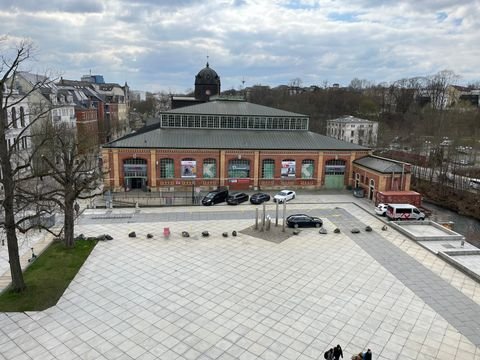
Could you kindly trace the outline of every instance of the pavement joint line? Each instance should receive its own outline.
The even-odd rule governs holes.
[[[310,345],[302,356],[302,351],[294,356],[307,359],[320,358],[324,349],[330,347],[325,337],[334,339],[336,336],[342,345],[345,343],[349,344],[347,355],[348,359],[351,352],[353,352],[353,348],[363,347],[366,342],[370,343],[375,350],[375,358],[380,360],[390,360],[395,358],[414,358],[418,354],[418,359],[427,358],[433,360],[433,358],[440,360],[446,358],[442,357],[438,350],[440,343],[444,347],[450,347],[450,342],[453,346],[451,353],[448,358],[465,360],[460,351],[457,353],[456,347],[460,349],[462,343],[472,347],[473,350],[470,352],[476,353],[471,359],[480,359],[480,347],[477,345],[473,348],[473,344],[478,344],[480,342],[479,331],[472,333],[472,327],[478,329],[480,326],[479,322],[474,321],[470,318],[468,311],[477,311],[479,305],[471,301],[460,300],[458,303],[460,306],[452,309],[448,307],[449,301],[455,301],[455,299],[450,300],[445,303],[437,300],[440,293],[448,292],[448,290],[455,286],[461,286],[467,279],[463,274],[458,278],[462,284],[451,285],[445,280],[444,285],[439,286],[438,289],[434,285],[431,292],[430,289],[425,289],[426,284],[430,285],[433,282],[441,275],[437,275],[433,271],[442,271],[434,268],[430,271],[432,276],[425,274],[425,279],[417,280],[415,269],[412,270],[409,266],[412,259],[420,264],[422,260],[417,260],[413,257],[416,255],[401,247],[398,241],[393,239],[394,230],[387,232],[380,231],[379,227],[377,231],[378,224],[375,226],[375,230],[369,234],[363,232],[363,228],[355,225],[359,222],[363,224],[363,219],[366,219],[350,207],[345,208],[348,216],[336,215],[341,208],[338,209],[322,209],[320,207],[310,211],[318,211],[320,216],[328,216],[331,219],[327,221],[330,229],[337,222],[346,224],[341,227],[342,233],[337,238],[332,237],[326,240],[338,241],[338,246],[341,247],[346,245],[353,246],[349,252],[351,256],[353,250],[360,251],[363,255],[382,258],[384,262],[390,259],[389,255],[384,253],[383,248],[375,247],[368,250],[364,250],[363,247],[358,244],[362,243],[367,247],[371,234],[376,234],[384,241],[396,247],[400,254],[392,254],[393,258],[392,264],[399,275],[397,276],[382,263],[378,259],[375,266],[387,274],[387,278],[392,278],[389,282],[396,284],[387,291],[389,298],[403,301],[395,313],[395,308],[385,307],[375,314],[374,318],[361,321],[358,317],[351,317],[356,322],[343,322],[352,328],[352,335],[343,336],[345,339],[342,338],[342,330],[336,329],[333,323],[328,327],[325,323],[320,322],[315,323],[318,325],[318,333],[315,342],[320,341],[321,345],[316,346]],[[112,252],[118,243],[101,243],[101,248],[97,250],[100,253],[94,254],[94,259],[97,254],[96,260],[104,259],[95,266],[109,266],[109,269],[112,269],[110,265],[115,266],[115,262],[118,263],[118,258],[128,259],[128,257],[136,256],[140,253],[139,250],[142,249],[145,251],[145,246],[148,246],[148,250],[152,250],[152,253],[146,253],[147,257],[153,257],[160,255],[170,257],[169,263],[176,264],[179,266],[179,272],[171,273],[170,270],[165,273],[166,279],[175,279],[175,282],[169,282],[173,285],[178,285],[178,279],[183,281],[189,276],[186,272],[182,272],[181,269],[195,258],[191,257],[189,260],[188,256],[182,260],[180,258],[183,251],[198,251],[198,248],[187,248],[184,246],[193,239],[193,237],[187,241],[181,241],[178,231],[182,226],[189,226],[194,228],[193,232],[195,233],[199,231],[200,226],[194,223],[199,221],[209,221],[211,223],[217,221],[219,218],[219,213],[227,211],[227,208],[222,208],[220,212],[203,217],[202,211],[187,213],[186,215],[179,212],[165,217],[163,213],[157,213],[152,216],[157,217],[149,221],[142,219],[148,213],[147,211],[136,215],[137,224],[139,224],[140,237],[134,242],[131,243],[133,247],[128,247],[129,251],[125,251],[114,261],[109,261]],[[84,300],[78,300],[82,298],[82,294],[78,290],[83,289],[87,295],[102,296],[106,294],[100,294],[97,289],[102,289],[102,292],[107,289],[103,289],[103,285],[106,285],[105,280],[91,286],[85,282],[93,280],[89,277],[95,274],[96,270],[88,267],[88,263],[86,267],[86,273],[80,274],[80,280],[75,279],[71,290],[68,289],[57,306],[44,312],[26,314],[31,320],[37,323],[31,325],[41,326],[49,329],[47,332],[52,340],[57,339],[53,332],[50,332],[50,328],[53,329],[53,324],[50,323],[50,320],[66,327],[67,323],[65,321],[62,322],[59,311],[62,312],[68,308],[68,306],[76,306],[72,314],[79,313],[81,308],[81,313],[92,309],[96,311],[101,317],[107,309],[107,315],[110,310],[115,310],[110,306],[99,311],[101,309],[104,302],[113,301],[112,304],[115,304],[115,308],[120,308],[122,305],[135,305],[137,302],[131,300],[143,295],[137,291],[142,288],[142,281],[137,284],[137,278],[133,282],[130,279],[129,286],[132,288],[124,287],[122,292],[116,294],[121,296],[113,298],[112,296],[103,297],[98,303],[90,303]],[[102,334],[98,334],[97,339],[102,339],[103,342],[111,342],[112,347],[118,347],[115,351],[111,350],[102,353],[101,348],[87,341],[87,333],[96,330],[88,325],[93,321],[88,317],[82,322],[76,323],[81,325],[68,331],[72,331],[72,334],[75,333],[76,340],[69,341],[64,351],[71,351],[62,356],[66,358],[69,353],[71,358],[89,357],[87,351],[94,351],[97,358],[99,353],[106,357],[134,357],[134,351],[130,352],[126,347],[134,344],[135,340],[131,339],[133,341],[120,348],[120,341],[106,337],[102,337]],[[346,288],[345,291],[333,289],[333,292],[328,295],[329,301],[322,309],[317,310],[322,314],[338,312],[339,315],[342,315],[340,309],[346,305],[358,306],[360,304],[355,299],[365,304],[362,312],[355,315],[367,314],[371,312],[371,306],[375,307],[379,300],[374,297],[377,292],[373,292],[367,295],[359,293],[361,285],[353,285],[349,288]],[[214,236],[209,239],[209,241],[199,238],[198,240],[203,242],[201,245],[206,247],[204,249],[220,251],[219,254],[223,257],[227,250],[241,249],[243,244],[243,253],[245,257],[254,256],[262,256],[254,263],[255,268],[262,263],[262,260],[268,251],[269,248],[255,242],[250,237],[240,237],[236,245],[235,242],[229,242],[229,246],[225,246],[225,239],[216,239]],[[233,331],[237,331],[227,326],[228,321],[234,320],[226,317],[225,306],[229,307],[227,303],[236,302],[241,295],[231,295],[231,292],[223,292],[223,294],[215,293],[216,296],[208,296],[204,299],[208,304],[211,301],[216,302],[223,314],[217,319],[224,321],[222,323],[225,327],[215,325],[215,328],[219,329],[209,328],[207,333],[213,336],[217,336],[215,332],[218,331],[222,333],[219,338],[233,342],[235,347],[239,349],[237,345],[241,345],[232,340],[232,333],[223,332],[231,329]],[[239,355],[239,352],[230,354],[224,351],[225,349],[216,346],[217,342],[212,343],[210,340],[207,340],[213,346],[204,349],[199,349],[183,340],[176,346],[168,346],[169,352],[162,355],[161,353],[154,354],[156,358],[169,358],[168,356],[174,356],[176,359],[178,355],[173,352],[178,350],[183,353],[186,345],[188,348],[197,350],[198,358],[207,358],[209,354],[215,355],[215,357],[222,358],[222,356],[232,358]],[[158,237],[162,242],[149,242],[144,239],[145,234],[141,231],[146,232],[149,226],[153,229],[153,224],[149,225],[148,222],[164,224],[167,226],[169,221],[190,222],[178,225],[175,224],[179,229],[176,229],[174,241],[163,241],[163,238],[160,239],[160,235]],[[408,352],[409,344],[407,340],[401,339],[404,330],[410,332],[410,330],[406,330],[403,327],[406,326],[402,314],[407,314],[410,308],[410,312],[415,312],[415,309],[418,307],[419,316],[411,313],[413,321],[411,328],[414,328],[415,332],[410,334],[417,338],[424,332],[423,327],[415,325],[423,321],[428,321],[425,331],[425,335],[422,335],[424,339],[419,343],[420,346],[417,350]],[[172,307],[168,313],[166,307],[161,312],[152,313],[152,317],[161,316],[163,319],[168,319],[174,327],[182,328],[182,316],[175,311],[176,306],[173,297],[169,303]],[[304,301],[308,303],[308,299],[302,299],[308,292],[309,287],[300,288],[308,278],[309,274],[298,269],[296,272],[301,275],[299,282],[296,284],[301,285],[298,287],[298,293],[288,300],[288,304]],[[143,328],[143,325],[155,326],[147,318],[142,319],[140,314],[134,314],[130,311],[134,309],[129,307],[125,317],[118,317],[115,315],[116,320],[126,320],[127,318],[138,321],[138,325]],[[411,286],[415,286],[419,294],[421,291],[425,297],[429,297],[430,301],[435,302],[440,311],[427,303],[402,281],[397,278],[401,277],[411,282]],[[12,323],[20,329],[31,326],[20,317],[25,314],[14,314],[8,317]],[[269,358],[270,355],[274,355],[266,352],[269,350],[276,352],[276,344],[267,345],[259,341],[252,341],[259,345],[265,345],[264,348],[268,349],[257,356],[252,357]],[[125,270],[121,267],[115,267],[119,271],[119,275],[115,276],[111,270],[104,275],[110,274],[112,280],[120,283],[123,280],[122,272]],[[104,221],[106,228],[115,229],[121,223],[124,225],[131,222],[124,221]],[[454,323],[457,325],[455,326],[445,318],[443,314],[445,311],[450,310],[455,319]],[[125,336],[128,331],[134,331],[132,326],[128,327],[127,323],[133,325],[133,321],[118,321],[124,326]],[[29,345],[24,346],[18,341],[18,346],[26,356],[31,354]],[[50,351],[50,349],[57,345],[48,345],[45,356],[55,357],[53,355],[59,354],[59,351]],[[144,301],[138,303],[137,305],[145,303],[145,308],[142,313],[148,313],[147,307],[149,304],[153,305],[150,298],[144,298]],[[299,341],[305,341],[304,339],[291,334],[291,338],[299,346],[307,346]],[[309,305],[296,305],[296,310],[304,313],[312,304]],[[254,305],[261,305],[261,309],[270,313],[275,310],[264,303]],[[246,213],[244,217],[240,217],[244,224],[246,219],[249,219],[248,210],[246,208],[241,209],[241,213]],[[362,231],[360,234],[351,234],[349,230],[354,226],[358,227]],[[343,274],[342,267],[340,266],[336,274],[332,273],[332,278],[336,278],[337,274],[340,278],[346,274]],[[299,245],[304,242],[301,236],[293,239],[291,244],[286,245],[294,245],[296,241]],[[262,279],[265,281],[261,282],[263,288],[274,279],[269,277]],[[368,212],[369,219],[366,222],[371,225],[370,219],[384,220],[377,217]],[[235,214],[232,214],[223,220],[228,220],[231,224],[234,224],[233,219],[236,219]],[[85,221],[80,226],[87,230],[92,222]],[[230,313],[232,309],[234,314],[238,308],[241,308],[238,303],[233,305],[229,311]],[[381,337],[381,334],[376,332],[382,329],[390,334],[385,337]],[[161,303],[162,299],[157,298],[154,306],[168,306]],[[92,231],[97,231],[102,228],[103,222],[97,223],[93,229],[97,229]],[[141,271],[136,260],[133,264],[134,271]],[[131,242],[130,239],[123,239],[121,234],[118,245],[121,246],[123,241]],[[261,335],[267,335],[262,337],[262,340],[268,340],[268,334],[264,333],[264,330],[255,329],[261,331]],[[172,290],[172,292],[168,289],[166,291],[175,295],[175,297],[179,296],[178,290]],[[13,355],[13,353],[2,355],[8,359],[13,358],[18,355]],[[344,202],[349,204],[355,204],[366,213],[369,211],[361,206],[358,206],[358,203]],[[178,335],[163,333],[169,340]],[[227,267],[233,267],[233,263],[238,259],[232,259],[232,264],[225,263]],[[223,291],[230,286],[217,288],[213,286],[218,291]],[[296,349],[295,347],[288,347],[289,353],[293,353]],[[249,321],[255,324],[257,319],[256,317],[249,318]],[[263,318],[266,318],[263,311],[256,313]],[[469,300],[468,295],[473,297],[473,289],[472,294],[464,295],[464,299]],[[163,348],[163,340],[160,340],[156,343]],[[283,296],[276,296],[277,300],[286,300]],[[110,331],[114,330],[118,325],[110,325]],[[182,312],[189,310],[189,307],[181,307]],[[212,258],[209,265],[215,264],[216,259]],[[74,321],[83,321],[72,317],[69,323]],[[289,210],[298,211],[299,207],[297,206]],[[186,315],[183,320],[193,321]],[[275,269],[272,267],[270,269],[273,277]],[[85,334],[75,329],[85,329]],[[275,308],[280,304],[275,301],[273,304]],[[439,321],[442,328],[435,328]],[[372,325],[375,319],[379,318],[378,323],[375,321],[376,325]],[[463,337],[464,333],[470,334],[470,337]],[[156,339],[151,338],[150,343],[155,343]],[[161,253],[158,252],[158,245],[161,245]],[[376,333],[375,337],[370,338],[370,334]],[[283,293],[280,291],[277,294],[269,294],[272,295],[281,295]],[[221,298],[222,295],[228,295],[229,298]],[[403,326],[394,325],[399,323],[404,322]],[[219,230],[222,226],[220,222],[214,224],[219,225]],[[327,323],[332,320],[332,317],[328,317]],[[261,324],[264,329],[265,327],[261,321],[256,323]],[[39,340],[40,346],[46,345]],[[326,203],[317,203],[317,205],[326,205]],[[284,257],[287,262],[289,260],[289,256]],[[220,295],[220,301],[214,299]],[[457,332],[457,329],[463,329],[463,332]],[[282,359],[286,359],[286,353],[284,353]],[[430,270],[427,267],[429,264],[424,265],[425,269]],[[255,290],[255,294],[261,289],[258,288]],[[130,303],[125,300],[131,297]],[[358,281],[358,277],[355,276],[354,281]],[[182,292],[189,290],[187,286]],[[179,338],[175,340],[175,343],[182,339]],[[445,263],[445,268],[451,268]],[[206,323],[213,326],[211,321]],[[300,326],[302,323],[298,322],[295,323]],[[210,271],[209,267],[203,270]],[[147,280],[147,284],[150,285],[150,280]],[[202,321],[207,321],[206,318],[202,318]],[[229,222],[223,222],[222,224],[229,224]],[[451,333],[448,337],[446,331]],[[313,206],[309,206],[308,209],[312,209]],[[2,319],[2,314],[0,314],[0,320]],[[339,298],[342,295],[349,295]],[[4,323],[7,323],[4,316]],[[159,264],[155,262],[155,267]],[[237,354],[233,357],[229,355]],[[188,330],[185,328],[180,331]],[[253,225],[253,219],[250,225]],[[384,305],[390,303],[387,301]],[[247,325],[247,331],[250,325]],[[129,255],[131,249],[132,254]],[[296,288],[294,284],[292,288]],[[244,348],[248,350],[250,347]],[[122,230],[123,234],[126,231]],[[423,248],[420,251],[425,251]],[[181,252],[176,252],[177,249]],[[245,275],[242,273],[242,278]],[[150,289],[150,286],[145,288]],[[115,300],[120,300],[118,303]],[[165,315],[169,314],[168,318]],[[438,337],[435,334],[439,333]],[[474,341],[475,338],[479,341]],[[335,345],[338,342],[335,340]],[[338,201],[334,203],[339,204]],[[334,218],[332,214],[336,215]],[[136,345],[143,345],[138,343]],[[432,354],[433,357],[428,356]],[[267,262],[268,266],[270,261]],[[210,284],[209,288],[212,289]],[[198,304],[194,307],[197,308]],[[333,248],[333,242],[331,243]],[[415,242],[411,242],[416,245]],[[431,258],[428,259],[431,262]],[[244,286],[250,286],[246,284]],[[418,297],[414,297],[416,294]],[[414,303],[412,301],[418,301]],[[468,308],[468,311],[464,309]],[[164,323],[166,320],[162,320]],[[45,323],[41,323],[43,320]],[[104,327],[106,324],[102,324]],[[470,344],[472,340],[473,344]],[[447,355],[445,352],[443,355]],[[191,294],[193,297],[194,293]]]
[[[368,240],[365,237],[345,231],[348,237],[352,240],[409,288],[427,304],[442,316],[461,333],[471,341],[478,347],[480,347],[480,339],[476,336],[472,336],[478,333],[478,327],[471,326],[470,323],[463,323],[463,326],[459,327],[459,313],[469,319],[480,319],[480,305],[476,303],[418,261],[390,242],[374,232],[372,232]],[[344,216],[352,219],[348,221],[348,225],[364,226],[364,224],[353,215],[346,211]],[[401,259],[409,268],[399,267],[395,264]],[[375,251],[371,251],[372,247],[378,249],[383,248],[382,256]],[[459,303],[469,305],[461,309],[457,307]],[[438,297],[442,300],[441,305],[437,300]],[[342,223],[341,227],[346,227]],[[418,284],[421,280],[422,284]],[[446,309],[444,305],[448,305]]]

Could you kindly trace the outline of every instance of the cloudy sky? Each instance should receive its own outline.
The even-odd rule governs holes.
[[[65,79],[79,79],[84,74],[103,74],[107,82],[127,83],[136,90],[181,92],[193,88],[194,76],[205,65],[208,55],[210,65],[220,75],[223,90],[244,86],[288,84],[292,79],[299,78],[304,85],[322,85],[326,82],[348,85],[352,78],[366,79],[378,83],[409,77],[433,74],[444,69],[452,70],[461,77],[459,83],[480,81],[480,0],[194,0],[0,0],[0,36],[8,36],[1,43],[0,50],[26,37],[35,44],[35,63],[29,64],[30,70],[41,72],[47,69],[61,73]]]

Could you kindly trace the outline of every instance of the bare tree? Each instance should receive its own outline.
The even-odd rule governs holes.
[[[458,80],[459,76],[452,71],[448,70],[443,70],[436,74],[428,77],[426,83],[426,90],[431,99],[432,107],[438,110],[444,110],[449,104],[449,100],[448,87],[455,84]]]
[[[303,82],[300,77],[299,79],[298,77],[289,81],[289,87],[295,88],[299,88],[302,87]]]
[[[79,209],[75,209],[77,199],[88,199],[96,196],[98,188],[102,175],[98,165],[98,147],[96,143],[94,134],[79,138],[75,128],[65,124],[54,125],[47,124],[45,132],[47,141],[42,149],[42,159],[45,164],[45,171],[42,175],[43,181],[43,188],[38,201],[44,208],[53,207],[60,208],[64,215],[64,226],[57,235],[63,234],[65,247],[74,247],[74,221]],[[28,188],[22,188],[20,192],[28,197],[35,197],[36,191],[32,191]]]
[[[44,108],[36,109],[34,116],[29,116],[28,124],[23,122],[25,114],[16,112],[16,106],[24,103],[30,94],[42,87],[48,80],[43,77],[26,92],[22,93],[16,90],[16,79],[21,67],[27,62],[30,57],[32,46],[27,42],[20,42],[12,54],[7,51],[1,56],[0,73],[0,164],[2,175],[0,181],[3,187],[4,197],[2,205],[4,212],[3,226],[6,233],[8,249],[10,270],[12,279],[12,290],[19,292],[25,290],[25,284],[20,264],[18,244],[16,230],[25,232],[29,228],[24,226],[31,215],[18,219],[18,184],[22,181],[29,178],[31,163],[34,152],[21,151],[21,145],[25,145],[25,141],[31,141],[30,129],[35,122],[47,113],[50,109]]]
[[[353,79],[352,79],[348,87],[353,90],[358,91],[360,91],[369,87],[373,84],[369,81],[365,79],[361,79],[355,78]]]

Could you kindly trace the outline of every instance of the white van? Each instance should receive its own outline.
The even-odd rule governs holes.
[[[426,215],[414,206],[409,204],[388,204],[386,214],[389,220],[424,220]]]

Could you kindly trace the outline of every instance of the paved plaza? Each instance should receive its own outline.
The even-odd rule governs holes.
[[[480,284],[393,229],[381,230],[384,222],[353,202],[352,197],[331,195],[316,199],[314,203],[303,203],[298,199],[288,205],[288,213],[303,212],[322,217],[328,235],[319,234],[317,229],[306,229],[278,244],[239,232],[253,225],[255,210],[251,205],[184,208],[87,210],[78,221],[76,233],[92,236],[108,233],[115,239],[99,243],[57,305],[42,312],[0,313],[0,359],[313,359],[323,359],[324,350],[339,344],[343,347],[345,359],[368,348],[372,349],[374,359],[441,359],[480,360]],[[163,227],[169,227],[172,234],[168,240],[163,238]],[[200,233],[206,229],[212,235],[204,239]],[[275,215],[274,205],[267,207],[269,215]],[[349,232],[354,227],[361,229],[360,235]],[[366,224],[373,228],[372,233],[364,232]],[[183,239],[181,231],[188,231],[191,236]],[[127,237],[132,230],[138,234],[136,238]],[[239,236],[231,237],[232,230],[236,230]],[[147,233],[155,234],[153,239],[146,238]],[[223,231],[231,234],[226,238],[222,236]],[[340,234],[332,233],[338,226]]]

